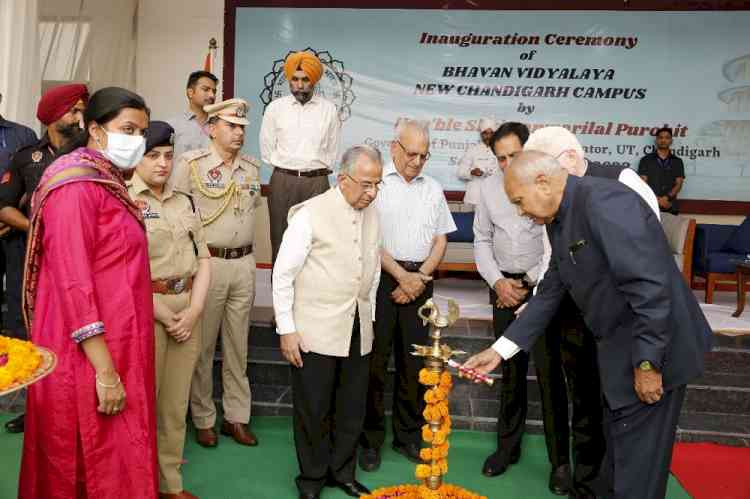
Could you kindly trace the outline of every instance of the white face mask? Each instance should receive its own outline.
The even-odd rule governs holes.
[[[146,142],[144,136],[132,135],[110,132],[104,130],[107,135],[107,148],[101,153],[117,167],[124,170],[131,169],[138,165],[144,156],[146,146]]]

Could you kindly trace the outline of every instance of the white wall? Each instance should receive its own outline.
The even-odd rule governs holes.
[[[136,91],[143,96],[151,109],[153,118],[164,120],[186,109],[185,87],[188,75],[193,71],[203,69],[204,60],[207,53],[209,40],[213,37],[219,42],[214,72],[220,79],[222,74],[222,64],[224,0],[140,0],[138,12],[136,71]]]
[[[144,98],[151,109],[153,119],[165,120],[186,109],[185,87],[188,75],[193,71],[202,69],[208,49],[209,39],[214,38],[219,42],[213,73],[222,79],[223,57],[224,0],[140,0],[138,12],[136,71],[136,90]],[[257,213],[255,245],[256,262],[270,264],[271,258],[268,213],[265,203]],[[246,137],[251,141],[258,137]],[[220,82],[219,89],[220,96],[222,88]]]

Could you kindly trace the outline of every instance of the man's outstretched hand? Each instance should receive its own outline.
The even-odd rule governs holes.
[[[469,358],[463,365],[464,368],[471,369],[484,375],[486,375],[493,371],[501,362],[502,358],[496,351],[491,348],[489,348]],[[481,380],[474,380],[478,383],[481,383]]]

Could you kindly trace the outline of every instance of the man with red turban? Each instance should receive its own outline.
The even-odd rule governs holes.
[[[275,262],[287,223],[287,216],[290,208],[328,190],[330,185],[328,178],[338,153],[341,124],[336,106],[317,92],[316,87],[324,72],[324,66],[312,51],[291,52],[285,60],[284,75],[289,85],[291,95],[277,98],[266,107],[260,131],[260,148],[263,161],[273,168],[270,184],[271,192],[268,199],[270,218],[270,233],[272,248],[272,257]]]
[[[6,260],[6,280],[8,311],[6,319],[6,327],[14,336],[24,338],[26,334],[21,312],[21,289],[26,240],[26,233],[29,227],[26,207],[45,170],[57,157],[61,151],[69,146],[80,135],[83,115],[89,94],[86,86],[81,84],[69,84],[55,87],[47,91],[38,103],[37,119],[48,128],[41,140],[17,150],[11,158],[9,167],[0,178],[0,221],[13,229],[2,241]],[[24,419],[22,415],[6,424],[6,429],[10,432],[24,432]]]

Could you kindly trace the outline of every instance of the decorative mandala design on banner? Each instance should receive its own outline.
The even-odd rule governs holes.
[[[324,69],[321,79],[315,87],[315,94],[331,101],[336,105],[341,122],[345,121],[351,116],[351,106],[355,99],[352,89],[353,78],[345,70],[343,62],[333,58],[329,51],[318,51],[310,47],[302,49],[313,53],[320,59]],[[290,94],[289,86],[283,70],[284,62],[287,56],[295,51],[289,51],[284,58],[274,61],[272,70],[264,76],[264,90],[260,93],[260,98],[264,105],[264,110],[273,100]]]

